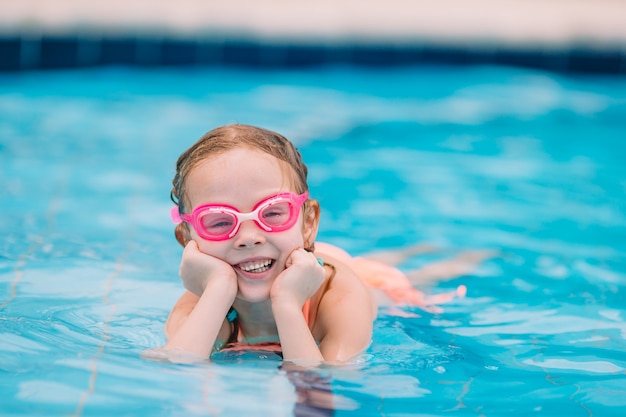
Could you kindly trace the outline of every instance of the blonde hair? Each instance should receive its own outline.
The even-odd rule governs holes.
[[[301,154],[291,142],[283,136],[273,131],[249,125],[239,124],[233,124],[219,127],[209,131],[179,157],[176,164],[176,172],[172,182],[173,187],[170,196],[173,202],[178,205],[179,212],[183,213],[190,208],[185,206],[189,202],[186,193],[186,180],[189,174],[197,164],[210,157],[215,156],[240,147],[246,147],[264,152],[284,162],[292,169],[294,190],[299,194],[308,191],[307,178],[308,170],[302,159]],[[177,239],[183,244],[179,235],[180,231],[179,227],[184,225],[184,223],[177,226],[176,235]]]

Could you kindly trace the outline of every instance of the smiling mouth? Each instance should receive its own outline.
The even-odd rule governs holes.
[[[266,259],[264,260],[260,260],[249,262],[240,263],[236,266],[244,272],[253,273],[261,273],[266,271],[270,269],[274,263],[274,259]]]

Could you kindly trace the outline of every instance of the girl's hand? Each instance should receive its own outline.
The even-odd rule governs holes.
[[[233,300],[236,294],[237,284],[236,273],[230,265],[223,261],[200,251],[196,242],[190,239],[183,251],[179,272],[185,288],[199,297],[202,295],[209,282],[214,283],[221,281],[229,288],[234,288]]]
[[[271,300],[273,305],[277,303],[296,303],[300,310],[304,304],[320,287],[324,281],[325,277],[325,270],[318,262],[314,254],[301,248],[293,251],[288,258],[286,262],[286,268],[276,279],[272,286],[270,293]]]

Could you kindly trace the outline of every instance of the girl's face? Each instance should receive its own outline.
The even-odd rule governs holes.
[[[221,204],[233,207],[243,213],[250,212],[261,200],[282,192],[297,192],[285,163],[270,155],[258,150],[242,147],[208,158],[193,168],[186,180],[186,188],[190,210],[202,204]],[[236,234],[231,239],[220,241],[209,241],[199,237],[193,227],[189,227],[191,238],[196,241],[201,251],[224,261],[232,266],[238,277],[238,298],[250,302],[260,302],[269,299],[270,288],[274,280],[285,268],[286,261],[293,250],[312,243],[317,231],[317,216],[305,216],[303,209],[296,224],[288,230],[273,233],[264,231],[253,220],[242,222]]]

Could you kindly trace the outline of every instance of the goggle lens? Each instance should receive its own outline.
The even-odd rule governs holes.
[[[200,215],[198,219],[199,223],[202,227],[204,232],[208,235],[217,237],[227,235],[234,229],[237,223],[237,219],[232,213],[224,212],[208,212]]]

